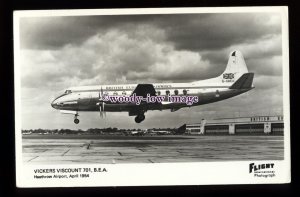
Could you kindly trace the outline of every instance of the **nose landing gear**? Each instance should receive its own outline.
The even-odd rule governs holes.
[[[145,116],[144,114],[140,114],[136,116],[135,119],[136,124],[137,123],[141,123],[143,120],[144,122]]]
[[[77,117],[79,116],[77,112],[74,117],[74,123],[77,124],[80,122],[78,118]]]
[[[77,124],[80,122],[79,119],[75,118],[77,119],[74,119],[74,123]]]

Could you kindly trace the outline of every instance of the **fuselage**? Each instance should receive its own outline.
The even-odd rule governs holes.
[[[107,112],[118,112],[127,111],[130,116],[136,116],[135,121],[138,123],[142,122],[145,118],[144,113],[150,110],[165,110],[169,109],[173,112],[185,107],[191,107],[211,103],[230,98],[248,91],[253,88],[252,82],[253,82],[254,73],[249,73],[242,55],[240,51],[234,51],[230,53],[226,69],[222,74],[214,78],[186,83],[162,83],[140,84],[103,85],[91,86],[84,86],[68,88],[65,93],[56,98],[51,104],[53,108],[61,110],[62,113],[70,113],[75,115],[74,123],[78,124],[80,122],[77,118],[79,111],[99,111],[102,118],[106,111]],[[161,102],[148,102],[148,100],[143,100],[143,102],[121,102],[121,99],[116,102],[109,100],[105,100],[106,96],[122,98],[138,96],[144,98],[150,95],[156,98],[161,97]],[[170,97],[178,99],[185,102],[180,102],[170,99]],[[193,98],[193,102],[189,101]]]
[[[153,83],[157,96],[165,96],[165,100],[161,105],[153,104],[148,104],[145,110],[163,110],[167,109],[176,110],[185,107],[190,107],[219,101],[241,94],[251,89],[229,89],[230,85],[214,83],[213,80],[204,80],[199,82],[183,83]],[[99,102],[101,92],[109,96],[131,96],[138,84],[122,84],[120,85],[107,85],[87,86],[73,87],[66,90],[65,93],[56,98],[52,103],[52,106],[57,109],[63,110],[82,111],[99,111],[99,106],[97,105]],[[108,101],[105,104],[105,111],[110,112],[131,111],[138,106],[134,103],[112,103]],[[166,102],[169,96],[198,96],[198,102],[188,105],[185,103],[178,103]]]

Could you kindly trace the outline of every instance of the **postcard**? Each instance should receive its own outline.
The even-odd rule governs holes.
[[[16,159],[16,177],[17,187],[79,187],[177,185],[261,184],[289,183],[291,179],[290,164],[290,132],[288,7],[274,7],[151,8],[133,9],[103,9],[14,11],[15,121]]]

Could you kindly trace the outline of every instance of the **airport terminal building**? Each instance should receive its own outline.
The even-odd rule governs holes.
[[[230,134],[241,135],[246,134],[244,135],[251,134],[264,134],[283,135],[284,129],[283,116],[281,115],[279,116],[264,116],[244,117],[230,118],[214,119],[208,120],[202,119],[200,123],[187,124],[180,127],[185,129],[184,133],[186,134],[211,135],[215,134],[220,135],[224,134],[225,135]]]

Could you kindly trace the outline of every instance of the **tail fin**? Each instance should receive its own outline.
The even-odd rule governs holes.
[[[234,51],[230,53],[229,58],[226,69],[225,70],[221,75],[222,81],[224,83],[229,83],[236,82],[243,74],[248,73],[248,70],[242,54],[240,51]]]

